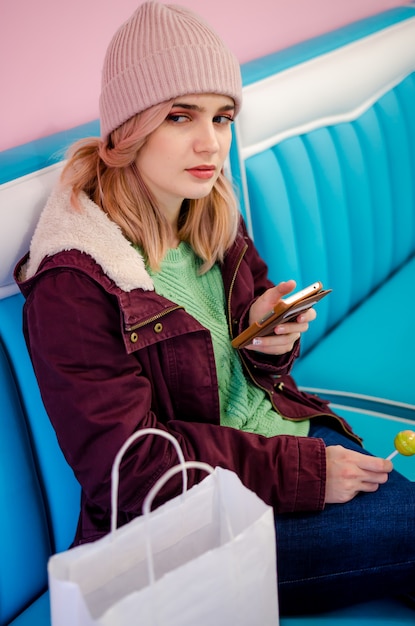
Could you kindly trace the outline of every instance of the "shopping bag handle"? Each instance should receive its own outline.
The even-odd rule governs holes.
[[[212,475],[215,473],[215,469],[210,465],[206,463],[198,461],[185,461],[177,465],[172,467],[161,476],[149,491],[143,503],[143,516],[146,523],[148,522],[149,516],[154,498],[158,492],[165,484],[168,480],[181,471],[185,473],[187,469],[198,469],[203,470]],[[154,561],[151,546],[150,534],[147,531],[146,536],[147,567],[150,586],[153,586],[155,582]],[[234,537],[228,512],[221,496],[223,510],[229,536],[233,541]],[[184,496],[185,490],[182,491]]]
[[[184,461],[179,464],[171,468],[164,473],[153,486],[148,493],[144,501],[142,510],[144,515],[148,515],[150,513],[152,504],[155,497],[161,488],[175,475],[180,471],[185,472],[187,477],[186,469],[198,469],[203,470],[210,474],[214,474],[214,468],[210,465],[206,463],[197,461]],[[187,484],[185,489],[183,484],[183,495],[187,489]]]
[[[119,450],[114,460],[111,475],[111,534],[115,532],[117,525],[118,500],[119,480],[119,469],[122,458],[129,447],[140,437],[151,434],[161,436],[167,439],[172,443],[176,450],[180,463],[177,467],[182,470],[183,486],[183,493],[187,492],[187,472],[184,466],[186,462],[182,451],[178,442],[173,435],[160,429],[152,428],[145,428],[134,433],[130,436]]]

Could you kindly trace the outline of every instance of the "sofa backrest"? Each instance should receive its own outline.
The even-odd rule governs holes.
[[[13,279],[13,270],[19,259],[27,252],[38,217],[52,188],[57,180],[63,166],[66,149],[78,138],[99,134],[99,123],[96,121],[0,153],[0,301],[0,340],[14,380],[33,451],[50,531],[51,549],[55,551],[65,550],[73,539],[79,508],[80,488],[63,456],[44,408],[22,334],[22,313],[23,299]]]
[[[268,264],[272,280],[276,282],[294,277],[299,289],[317,280],[335,291],[336,298],[328,297],[317,306],[318,317],[303,340],[303,355],[415,252],[415,6],[410,6],[386,12],[324,36],[243,65],[244,104],[235,124],[235,138],[230,161],[231,169],[240,193],[242,209],[257,247]]]
[[[36,222],[47,197],[61,170],[66,149],[76,138],[97,133],[97,122],[0,153],[0,501],[2,513],[0,523],[0,625],[4,626],[47,588],[47,562],[52,553],[67,549],[74,537],[80,504],[80,488],[58,445],[55,434],[45,411],[22,333],[22,312],[23,300],[13,279],[13,270],[20,257],[27,252]]]
[[[45,565],[51,552],[47,521],[47,515],[35,461],[21,403],[9,362],[3,347],[0,342],[0,461],[1,465],[0,478],[0,555],[1,560],[0,575],[0,625],[5,625],[27,604],[47,587],[47,575]]]
[[[58,445],[55,433],[47,416],[26,347],[22,331],[22,310],[24,299],[19,293],[0,300],[0,338],[4,352],[8,360],[14,383],[19,397],[19,401],[29,438],[46,511],[51,547],[53,552],[67,549],[73,539],[80,506],[80,488]],[[5,412],[4,417],[6,421],[15,419]]]

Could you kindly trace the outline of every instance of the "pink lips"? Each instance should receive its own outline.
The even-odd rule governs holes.
[[[206,180],[212,178],[214,175],[216,170],[215,166],[197,166],[199,167],[190,168],[186,170],[189,173],[193,176],[200,179],[204,179]]]

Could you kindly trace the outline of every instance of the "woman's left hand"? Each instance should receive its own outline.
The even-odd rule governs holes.
[[[272,355],[282,355],[291,351],[295,343],[300,337],[302,333],[308,331],[309,323],[316,318],[316,313],[313,307],[296,317],[296,321],[278,325],[274,329],[272,334],[262,337],[255,338],[252,343],[246,346],[246,349],[261,352]],[[249,322],[251,324],[265,316],[281,298],[289,293],[295,288],[296,284],[294,280],[289,280],[278,285],[268,290],[257,299],[251,307],[250,311]]]

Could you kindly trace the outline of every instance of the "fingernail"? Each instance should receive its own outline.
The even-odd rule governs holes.
[[[257,338],[254,338],[252,342],[253,345],[261,345],[262,342],[261,339]]]

